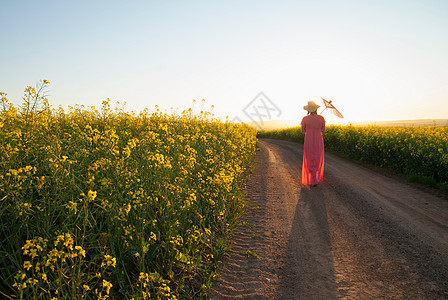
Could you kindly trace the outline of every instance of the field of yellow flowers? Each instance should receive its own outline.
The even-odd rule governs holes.
[[[242,207],[241,194],[241,176],[255,150],[256,132],[250,127],[214,120],[207,112],[193,117],[191,110],[175,116],[154,112],[130,113],[110,108],[110,101],[104,101],[101,109],[74,106],[67,111],[51,108],[43,92],[49,82],[45,79],[37,88],[26,88],[23,106],[17,108],[9,103],[5,94],[1,93],[0,137],[0,297],[10,299],[186,299],[204,296],[211,284],[214,269],[220,256],[226,249],[226,234]]]
[[[331,125],[326,127],[324,138],[325,148],[339,153],[347,157],[387,168],[399,174],[406,175],[410,181],[415,181],[436,187],[447,192],[448,188],[448,126],[442,127],[431,126],[407,127],[356,126],[350,125]],[[304,137],[299,126],[281,130],[263,131],[258,132],[259,137],[283,139],[303,143]]]

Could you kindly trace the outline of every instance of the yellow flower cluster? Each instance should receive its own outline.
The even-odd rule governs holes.
[[[17,272],[13,286],[22,294],[28,289],[35,297],[37,292],[39,297],[46,295],[49,296],[58,290],[52,291],[52,279],[54,284],[59,282],[58,276],[61,272],[66,273],[66,270],[73,270],[76,265],[86,257],[86,251],[80,246],[74,244],[73,235],[68,233],[57,235],[53,243],[54,247],[50,250],[48,240],[41,237],[37,237],[26,241],[25,245],[21,248],[23,256],[26,260],[23,262],[22,269]]]
[[[150,273],[150,274],[142,272],[139,275],[137,285],[140,289],[139,295],[135,295],[139,298],[137,299],[151,299],[153,298],[158,299],[162,299],[177,300],[177,296],[172,293],[171,289],[168,285],[169,281],[162,279],[161,275],[156,272]],[[154,286],[158,286],[158,288],[154,289]],[[151,295],[150,289],[153,293]]]

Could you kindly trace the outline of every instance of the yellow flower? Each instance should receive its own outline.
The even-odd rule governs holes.
[[[126,215],[129,214],[129,213],[131,209],[131,205],[129,204],[128,204],[125,209]]]
[[[110,266],[115,267],[116,265],[116,258],[111,256],[112,255],[105,255],[104,257],[104,261],[102,262],[101,267],[107,266],[106,267]]]
[[[111,289],[113,285],[109,282],[103,279],[103,288],[107,289],[106,290],[106,294],[109,294],[110,290]]]
[[[25,261],[23,265],[23,266],[26,270],[30,270],[28,269],[32,268],[32,265],[30,261]]]
[[[153,232],[150,233],[149,241],[156,241],[157,239],[157,237],[155,233]]]
[[[72,201],[69,201],[69,202],[66,206],[69,210],[74,211],[75,215],[77,212],[77,203]]]
[[[129,147],[127,146],[123,149],[122,153],[125,158],[128,158],[130,156],[131,152]]]
[[[96,196],[97,198],[97,193],[98,192],[94,191],[89,190],[87,195],[87,199],[88,201],[92,201],[95,200]]]
[[[78,254],[79,254],[84,257],[85,257],[85,250],[80,246],[75,246],[75,250],[79,251],[78,252]]]

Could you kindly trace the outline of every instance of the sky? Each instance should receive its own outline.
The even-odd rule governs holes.
[[[44,79],[52,82],[46,92],[52,106],[67,108],[76,104],[100,107],[102,101],[108,98],[125,104],[125,110],[138,112],[147,107],[151,112],[157,106],[168,113],[181,111],[193,106],[195,110],[211,110],[216,117],[238,121],[259,121],[275,119],[298,121],[307,113],[302,108],[311,100],[322,106],[321,97],[331,100],[344,116],[341,120],[325,110],[322,115],[330,122],[349,122],[441,118],[448,118],[448,0],[295,1],[91,1],[0,1],[0,91],[7,93],[10,101],[20,106],[25,86],[34,86]]]

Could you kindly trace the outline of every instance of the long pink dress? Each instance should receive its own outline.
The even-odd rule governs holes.
[[[325,119],[319,115],[308,115],[302,119],[301,126],[302,126],[302,130],[305,134],[304,147],[302,171],[302,185],[315,185],[322,181],[323,181],[324,165],[324,143],[322,134],[325,130]]]

